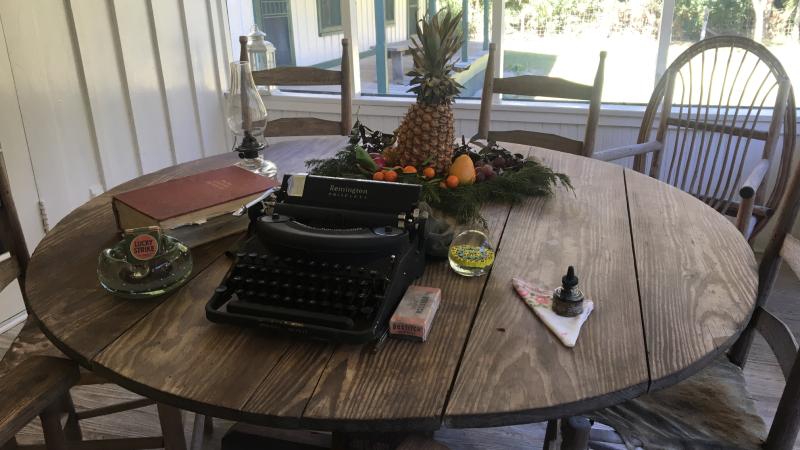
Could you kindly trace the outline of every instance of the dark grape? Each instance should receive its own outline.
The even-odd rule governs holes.
[[[496,157],[492,162],[493,167],[498,168],[504,168],[506,165],[506,159],[501,156]]]
[[[477,171],[476,174],[476,182],[483,182],[486,178],[485,174],[481,171]]]

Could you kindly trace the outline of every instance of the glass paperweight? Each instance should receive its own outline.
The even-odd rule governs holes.
[[[193,266],[192,260],[188,247],[176,239],[158,232],[127,236],[114,246],[104,250],[99,254],[97,272],[100,283],[107,290],[117,296],[134,299],[154,297],[168,293],[180,287],[190,276]]]
[[[266,160],[260,155],[255,158],[243,158],[235,165],[237,166],[254,173],[271,179],[277,179],[277,166],[272,161]]]
[[[495,257],[495,252],[487,236],[483,231],[472,229],[461,232],[455,236],[450,245],[448,253],[448,257],[451,268],[458,274],[469,277],[481,276],[486,274],[493,264]]]

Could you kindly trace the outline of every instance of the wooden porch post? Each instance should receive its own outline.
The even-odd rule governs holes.
[[[361,93],[361,82],[358,31],[358,24],[356,0],[342,0],[341,5],[341,13],[344,38],[349,39],[350,45],[350,50],[349,55],[342,55],[350,59],[350,82],[353,96],[359,96]]]
[[[504,54],[503,42],[504,26],[504,4],[505,0],[492,0],[492,37],[491,42],[495,45],[494,74],[495,79],[503,77]],[[492,98],[493,104],[501,99],[501,94],[494,94]]]
[[[436,14],[436,11],[437,7],[436,0],[427,0],[427,14],[432,17],[432,16]]]
[[[462,33],[464,41],[463,40],[461,55],[461,60],[465,62],[468,60],[469,30],[469,0],[462,0]]]
[[[483,49],[488,51],[489,47],[490,37],[490,14],[491,0],[484,0],[483,3]]]
[[[375,18],[376,44],[375,48],[376,66],[377,90],[379,94],[387,94],[388,81],[387,74],[387,63],[386,59],[387,55],[386,43],[385,20],[385,0],[374,0]]]
[[[675,7],[675,0],[664,0],[662,8],[662,13],[659,33],[659,37],[656,67],[655,82],[657,83],[666,70],[666,65],[667,55],[671,41],[671,37]]]

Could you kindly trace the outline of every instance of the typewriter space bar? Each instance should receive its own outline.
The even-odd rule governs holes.
[[[266,305],[238,300],[231,300],[227,306],[228,310],[233,313],[241,313],[294,322],[311,324],[325,326],[340,329],[350,329],[354,328],[354,321],[348,317],[305,310],[280,307],[278,306]]]

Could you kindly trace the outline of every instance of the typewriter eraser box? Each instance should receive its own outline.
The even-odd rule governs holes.
[[[407,338],[422,341],[426,340],[440,301],[441,289],[435,288],[411,285],[407,290],[396,309],[390,320],[390,335]]]

